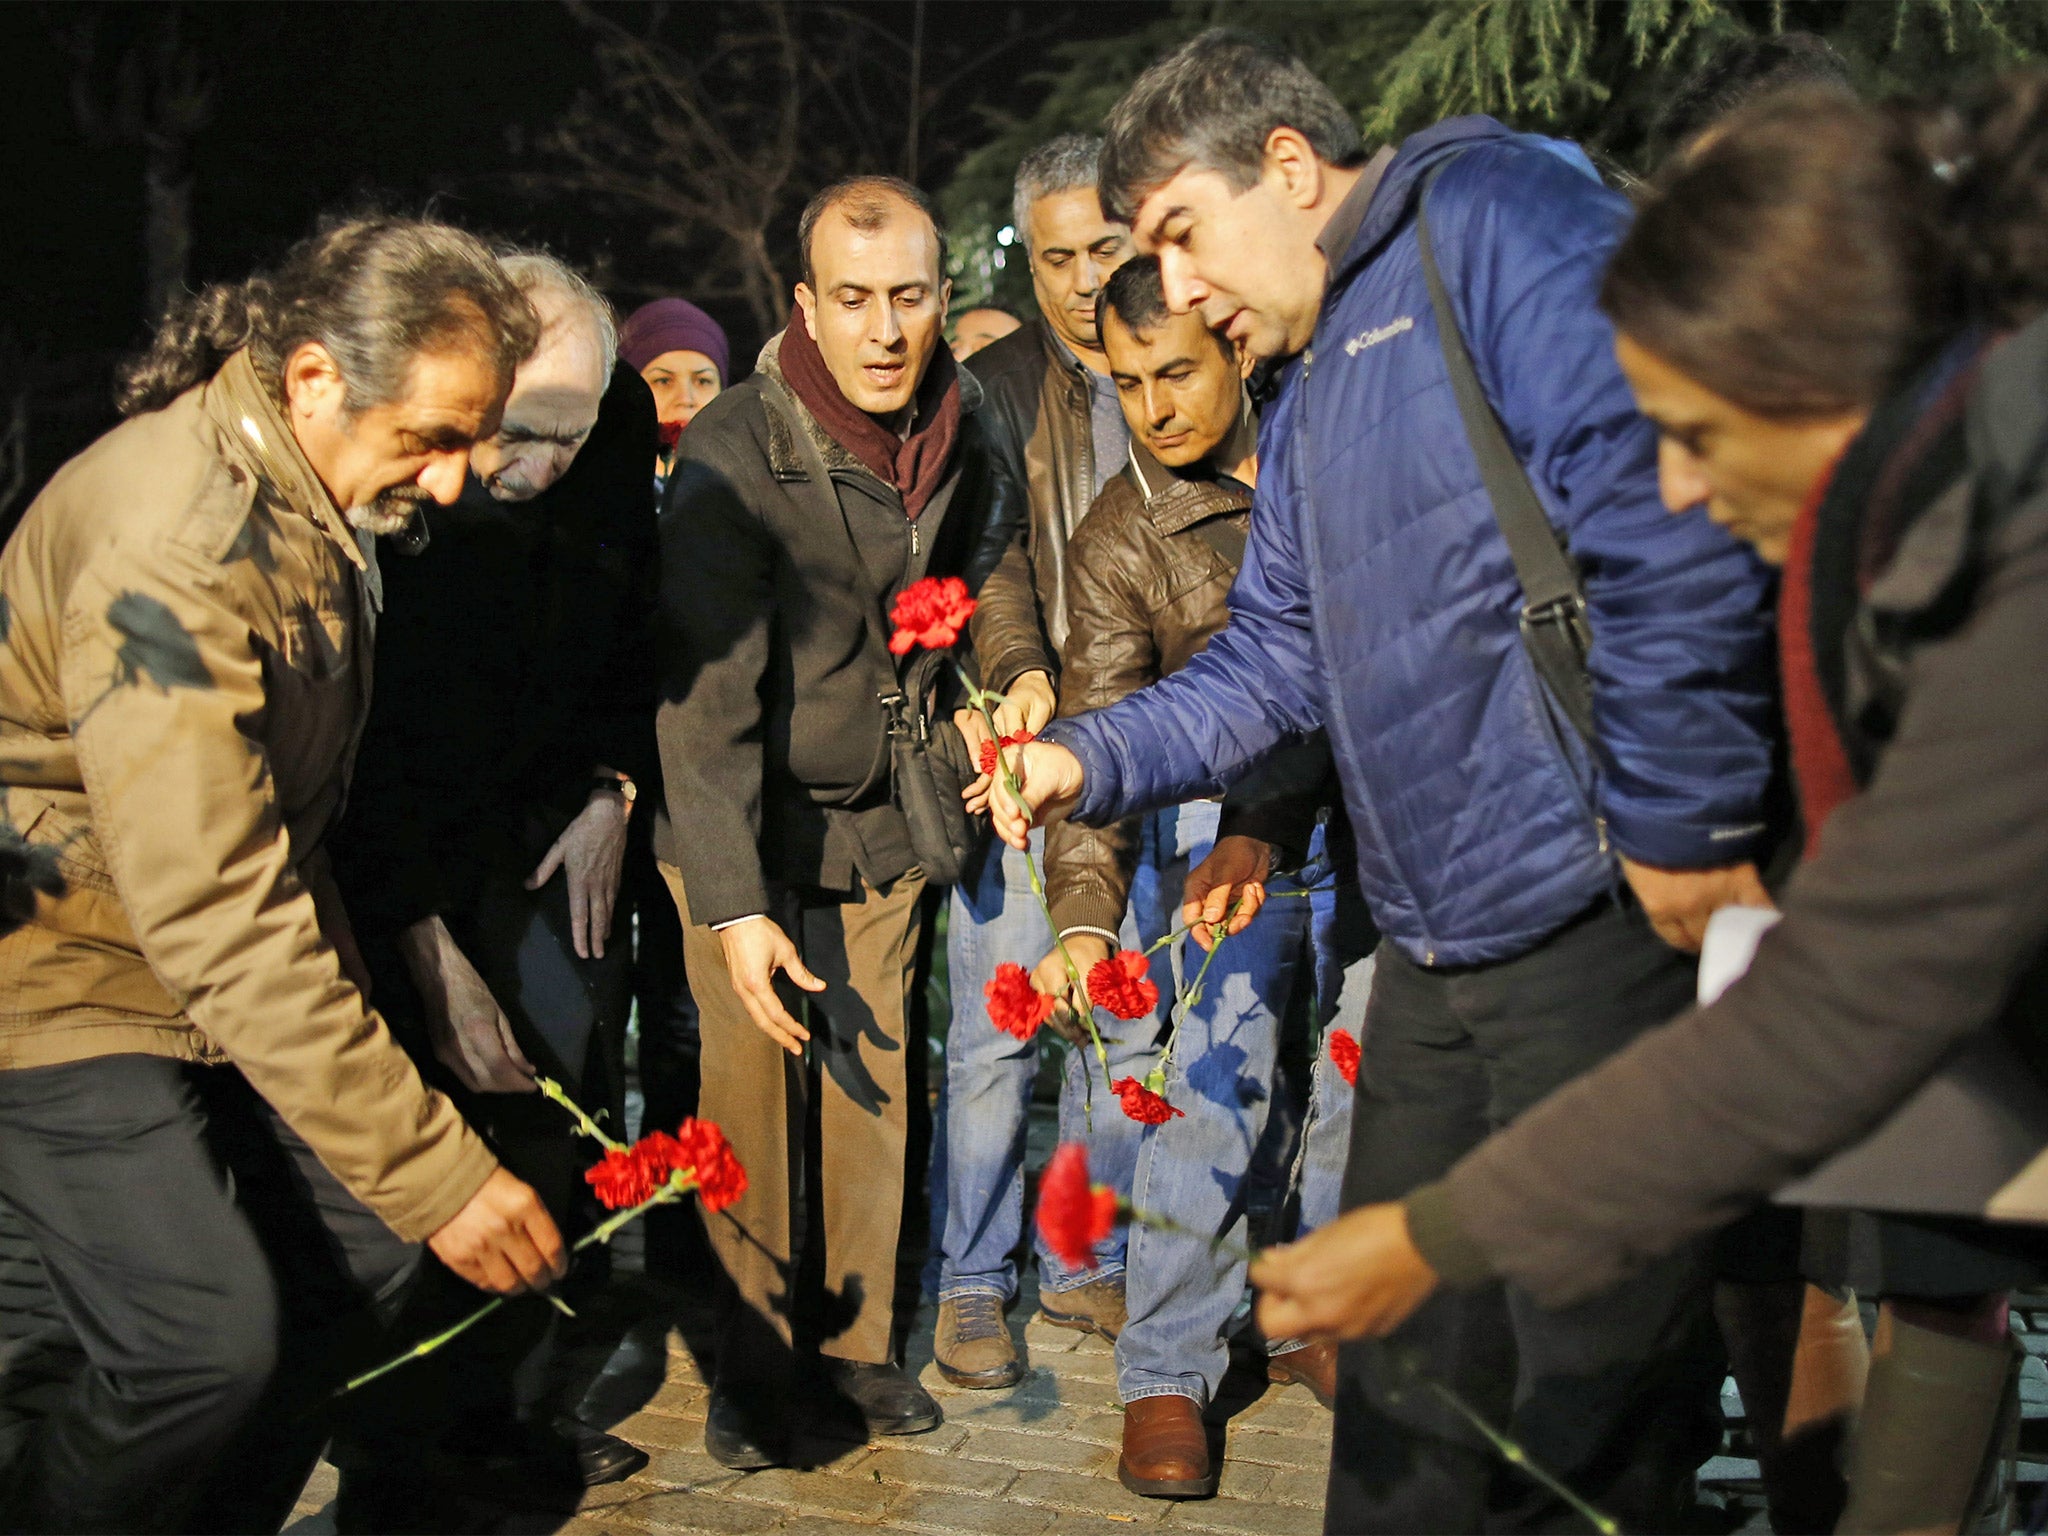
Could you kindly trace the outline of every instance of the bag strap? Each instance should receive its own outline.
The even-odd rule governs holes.
[[[1248,548],[1248,530],[1235,526],[1228,515],[1210,518],[1196,525],[1192,530],[1201,538],[1235,571],[1241,569]]]
[[[1524,594],[1523,626],[1530,631],[1552,623],[1566,629],[1584,627],[1586,607],[1580,577],[1541,504],[1483,388],[1467,348],[1435,256],[1427,218],[1427,195],[1449,161],[1429,173],[1418,200],[1417,229],[1421,260],[1449,376],[1463,423],[1497,524],[1507,544]]]
[[[792,437],[811,484],[827,504],[832,518],[840,524],[857,566],[871,584],[875,581],[874,573],[858,543],[844,509],[834,489],[830,471],[800,419],[792,393],[783,382],[759,372],[755,376],[762,385],[764,403],[778,414]],[[899,681],[895,659],[890,652],[878,605],[870,601],[861,604],[868,634],[883,658],[885,671],[892,681]]]

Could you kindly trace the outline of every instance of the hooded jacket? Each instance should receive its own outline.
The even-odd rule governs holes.
[[[355,1195],[407,1240],[423,1240],[458,1212],[497,1164],[445,1097],[429,1089],[341,965],[334,940],[347,932],[321,845],[340,816],[368,703],[379,580],[373,545],[338,512],[243,352],[208,383],[115,429],[57,472],[0,555],[0,839],[16,863],[0,950],[0,1069],[32,1068],[129,1052],[236,1066]]]
[[[1076,816],[1095,823],[1227,785],[1284,738],[1327,726],[1357,844],[1361,889],[1380,928],[1422,966],[1483,964],[1523,954],[1620,884],[1615,850],[1658,868],[1701,868],[1742,862],[1764,832],[1759,807],[1770,772],[1769,576],[1747,549],[1704,519],[1671,517],[1658,498],[1655,441],[1613,359],[1613,330],[1594,303],[1601,273],[1626,224],[1627,203],[1602,186],[1576,147],[1463,117],[1409,138],[1391,161],[1330,281],[1313,338],[1261,423],[1261,475],[1247,561],[1231,592],[1231,624],[1186,670],[1104,712],[1049,729],[1081,756],[1088,780]],[[1518,637],[1521,590],[1458,414],[1420,264],[1414,214],[1424,176],[1448,160],[1429,197],[1437,258],[1483,385],[1554,526],[1582,568],[1591,624],[1597,753],[1586,750],[1548,699]]]

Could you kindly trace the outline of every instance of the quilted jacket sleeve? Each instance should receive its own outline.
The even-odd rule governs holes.
[[[1595,302],[1603,271],[1627,223],[1625,201],[1559,156],[1534,146],[1502,146],[1462,155],[1439,179],[1429,204],[1437,248],[1483,383],[1582,571],[1594,641],[1590,661],[1600,762],[1600,808],[1615,846],[1637,861],[1668,869],[1727,865],[1748,858],[1764,830],[1759,808],[1769,776],[1774,713],[1771,577],[1749,549],[1696,511],[1673,516],[1659,498],[1654,429],[1639,413],[1614,357],[1614,332]]]

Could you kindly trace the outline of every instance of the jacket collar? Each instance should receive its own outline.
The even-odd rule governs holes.
[[[757,358],[757,371],[774,381],[830,472],[858,473],[880,484],[879,478],[824,429],[784,377],[778,360],[782,333],[775,334],[763,346]],[[809,478],[796,442],[790,434],[783,410],[768,410],[766,415],[769,438],[769,467],[774,479],[785,481],[801,481]],[[969,369],[962,368],[958,376],[963,418],[974,414],[984,402],[984,390]]]
[[[1404,140],[1385,167],[1352,239],[1343,253],[1330,255],[1329,286],[1332,291],[1352,277],[1405,221],[1426,174],[1438,164],[1477,144],[1518,139],[1548,148],[1579,164],[1589,176],[1598,174],[1576,145],[1517,133],[1490,117],[1472,114],[1443,121]]]
[[[350,525],[304,455],[281,411],[258,376],[246,348],[233,354],[205,387],[205,409],[219,430],[219,439],[227,456],[243,465],[260,483],[267,485],[293,510],[319,526],[361,572],[372,572],[368,538]]]
[[[1214,517],[1245,512],[1253,505],[1252,491],[1234,478],[1210,474],[1189,475],[1167,468],[1135,439],[1131,443],[1127,473],[1141,497],[1147,517],[1162,535],[1173,535]]]

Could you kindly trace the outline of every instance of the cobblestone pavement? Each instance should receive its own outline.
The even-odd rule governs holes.
[[[1097,1339],[1031,1321],[1029,1292],[1013,1316],[1030,1369],[1025,1381],[1006,1391],[965,1391],[946,1385],[929,1363],[931,1309],[923,1309],[911,1337],[910,1360],[945,1411],[945,1424],[928,1434],[851,1443],[813,1437],[799,1442],[797,1460],[814,1469],[730,1473],[706,1456],[701,1445],[708,1386],[679,1334],[668,1334],[659,1385],[641,1386],[664,1328],[657,1322],[631,1331],[585,1399],[587,1415],[603,1423],[627,1400],[645,1398],[611,1429],[651,1453],[651,1465],[627,1482],[591,1491],[574,1513],[506,1508],[487,1528],[594,1536],[601,1532],[821,1532],[859,1526],[922,1532],[1040,1536],[1129,1525],[1210,1532],[1319,1533],[1331,1419],[1304,1388],[1252,1383],[1232,1406],[1220,1492],[1214,1500],[1173,1504],[1132,1496],[1115,1479],[1121,1425],[1110,1346]],[[290,1536],[319,1536],[331,1531],[332,1469],[323,1465],[302,1499]]]

